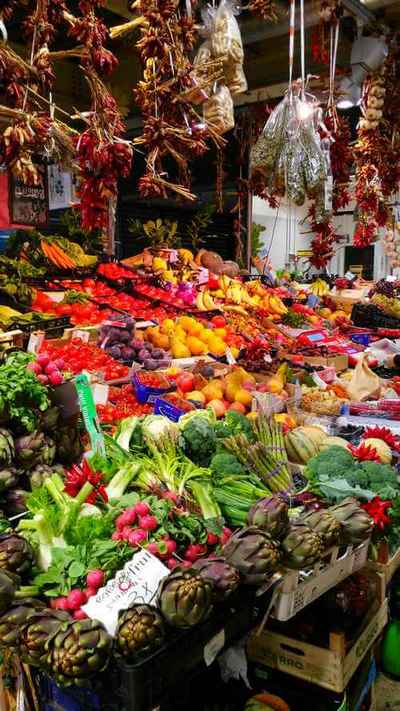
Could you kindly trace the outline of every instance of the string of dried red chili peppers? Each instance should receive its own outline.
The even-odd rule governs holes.
[[[330,148],[330,157],[333,182],[332,207],[334,212],[347,206],[351,199],[349,188],[353,158],[350,145],[351,139],[351,133],[349,124],[346,118],[337,114],[336,107],[332,106],[328,108],[324,120],[324,124],[329,133],[332,140]]]
[[[196,36],[193,19],[180,7],[179,0],[139,0],[138,8],[147,23],[141,27],[137,48],[143,67],[143,78],[133,92],[135,100],[143,115],[143,131],[141,136],[134,141],[147,155],[145,172],[139,182],[139,190],[143,197],[164,197],[173,193],[189,201],[197,198],[190,192],[190,181],[189,158],[202,156],[207,151],[207,139],[211,137],[219,146],[225,143],[217,138],[204,123],[186,96],[193,87],[193,65],[189,57],[195,45]]]
[[[321,269],[327,266],[329,262],[334,255],[334,247],[344,238],[335,232],[335,228],[330,220],[319,221],[316,212],[316,207],[314,203],[310,207],[307,219],[310,226],[310,230],[314,235],[310,245],[312,254],[309,259],[310,264],[317,269]]]

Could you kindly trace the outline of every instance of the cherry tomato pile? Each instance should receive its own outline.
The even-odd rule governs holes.
[[[97,270],[98,274],[108,279],[115,281],[127,279],[132,281],[135,277],[135,274],[130,270],[123,267],[114,262],[100,264]]]
[[[139,371],[136,376],[141,384],[148,387],[155,388],[162,388],[169,387],[169,382],[165,375],[159,374],[155,372],[145,371]]]
[[[113,308],[122,309],[138,320],[156,320],[161,323],[165,318],[175,317],[177,311],[171,306],[153,306],[148,301],[123,292],[118,292],[100,280],[95,280],[91,278],[85,278],[81,284],[68,280],[62,280],[61,287],[66,290],[71,289],[85,293],[93,299],[110,308],[101,308],[91,301],[84,303],[56,303],[45,293],[39,290],[36,293],[35,299],[32,305],[33,310],[41,312],[63,316],[69,316],[73,325],[97,325],[111,316]],[[60,289],[60,285],[56,288]]]
[[[46,352],[52,360],[55,358],[62,358],[65,365],[65,370],[77,374],[85,370],[93,372],[102,372],[106,381],[111,381],[127,377],[130,369],[126,366],[117,362],[103,350],[93,343],[86,343],[78,338],[74,338],[64,344],[59,343],[55,344],[50,340],[43,343],[41,350]]]
[[[149,414],[154,410],[151,404],[140,404],[136,399],[132,385],[128,384],[120,388],[114,387],[110,387],[109,392],[109,402],[105,405],[97,405],[97,410],[101,423],[106,424],[113,424],[123,419],[134,415],[139,416]]]

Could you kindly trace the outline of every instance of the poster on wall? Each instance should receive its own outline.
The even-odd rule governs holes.
[[[72,184],[72,176],[70,171],[63,170],[61,165],[57,164],[48,165],[48,182],[49,204],[49,211],[53,210],[69,208],[71,204]]]
[[[47,166],[43,165],[37,165],[38,175],[38,183],[35,185],[30,185],[26,183],[20,178],[9,173],[9,209],[12,222],[37,227],[45,227],[48,223],[48,195]]]

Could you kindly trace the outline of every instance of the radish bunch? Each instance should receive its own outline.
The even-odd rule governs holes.
[[[27,368],[36,374],[38,380],[45,385],[56,386],[61,385],[64,381],[63,371],[65,368],[65,363],[62,358],[58,358],[53,361],[47,353],[40,353],[37,357],[36,361],[28,364]]]

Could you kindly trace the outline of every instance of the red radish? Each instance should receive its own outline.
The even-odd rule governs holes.
[[[41,373],[37,375],[37,378],[39,382],[45,385],[47,385],[49,381],[47,375],[43,374],[45,373]]]
[[[155,555],[157,558],[159,554],[158,548],[158,544],[155,542],[151,542],[146,546],[146,550],[153,555]]]
[[[177,549],[177,544],[174,540],[170,539],[169,539],[165,541],[165,542],[169,556],[175,553]]]
[[[141,516],[139,519],[139,523],[140,527],[146,531],[153,531],[157,529],[158,527],[158,522],[155,516],[149,515],[144,515],[146,516]]]
[[[167,567],[171,570],[172,570],[178,566],[179,565],[179,561],[177,559],[173,558],[169,558],[166,562]]]
[[[59,370],[63,370],[65,367],[65,362],[63,358],[58,358],[54,360],[54,364],[56,365]]]
[[[87,574],[86,580],[87,586],[97,589],[104,585],[104,580],[105,576],[103,571],[99,569],[91,571]]]
[[[52,371],[49,375],[49,381],[51,385],[56,386],[60,385],[64,382],[64,378],[62,374],[57,370],[58,371]]]
[[[135,522],[137,517],[137,513],[135,509],[134,508],[130,508],[125,510],[123,514],[125,523],[127,525],[131,525]]]
[[[113,532],[112,537],[111,535],[112,540],[117,541],[123,540],[123,536],[122,532],[118,531],[114,531],[116,532]]]
[[[76,609],[78,610],[75,610],[72,616],[73,616],[73,619],[78,620],[82,620],[87,618],[88,617],[86,613],[81,609]]]
[[[88,587],[83,590],[83,591],[86,596],[87,600],[91,597],[97,594],[97,589],[93,587]]]
[[[118,530],[122,530],[127,523],[124,513],[120,514],[115,521],[116,527]]]
[[[37,361],[42,368],[46,367],[50,361],[50,358],[48,353],[44,352],[42,353],[40,353],[37,358]]]
[[[184,555],[185,559],[191,562],[195,561],[207,552],[206,546],[199,544],[190,544],[187,548]]]
[[[35,362],[32,362],[27,365],[27,369],[31,370],[33,372],[38,375],[42,373],[42,369],[39,363]]]
[[[219,537],[213,533],[212,532],[208,532],[207,537],[207,544],[212,546],[213,545],[217,545],[219,542]]]
[[[63,596],[51,600],[51,607],[54,609],[68,611],[69,609],[67,597]]]
[[[192,566],[192,561],[186,560],[179,562],[179,566],[185,568],[191,568]]]
[[[138,501],[134,507],[135,510],[139,517],[140,516],[146,516],[151,513],[150,512],[150,507],[147,503],[143,501]]]
[[[121,533],[122,535],[122,539],[126,541],[130,540],[129,539],[129,537],[133,531],[132,527],[128,526],[124,526]]]
[[[132,531],[131,532],[128,538],[128,541],[131,546],[137,546],[139,545],[147,539],[147,535],[145,531],[140,529],[136,529]]]
[[[220,540],[221,545],[224,545],[229,539],[232,535],[232,531],[228,528],[227,527],[223,527],[222,533],[219,540]]]
[[[57,371],[58,373],[58,369],[54,362],[50,362],[45,368],[45,373],[49,375],[51,373]]]
[[[86,597],[84,593],[79,589],[72,589],[66,598],[69,611],[70,610],[78,610],[86,601]]]

